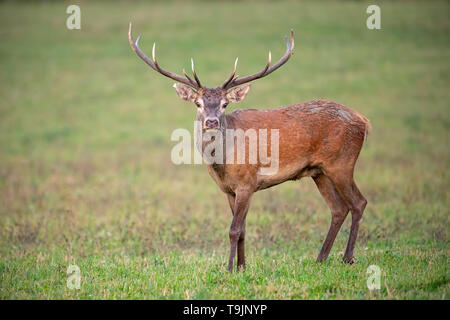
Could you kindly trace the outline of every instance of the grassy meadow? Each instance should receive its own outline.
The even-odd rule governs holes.
[[[450,3],[446,1],[379,1],[382,30],[367,30],[367,1],[259,1],[131,2],[81,1],[81,30],[66,29],[66,8],[72,2],[0,2],[0,299],[450,299],[449,249],[450,142]],[[239,56],[238,75],[252,74],[263,67],[270,49],[274,61],[286,50],[283,38],[291,28],[295,30],[295,50],[290,62],[267,78],[255,81],[245,101],[227,108],[271,108],[325,97],[359,111],[371,120],[373,129],[361,153],[354,178],[368,200],[355,251],[357,263],[351,266],[340,263],[350,231],[350,218],[345,223],[325,264],[314,262],[330,225],[330,212],[311,179],[287,183],[255,194],[248,216],[246,244],[247,270],[230,274],[226,270],[229,246],[228,231],[232,219],[226,198],[209,176],[204,165],[174,165],[170,160],[171,149],[176,143],[169,139],[174,128],[192,129],[196,106],[180,101],[172,87],[173,81],[154,72],[132,52],[127,41],[128,23],[133,21],[134,35],[143,34],[140,45],[149,56],[155,40],[160,65],[177,74],[190,67],[189,57],[194,57],[198,74],[207,87],[218,86],[231,72],[235,56]],[[381,290],[367,290],[368,266],[377,265],[381,270]],[[71,290],[66,286],[68,265],[77,265],[81,272],[81,287]]]

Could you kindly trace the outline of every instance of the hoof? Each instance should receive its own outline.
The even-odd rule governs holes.
[[[343,263],[347,264],[352,265],[356,262],[356,259],[353,257],[348,258],[344,257],[343,259]]]

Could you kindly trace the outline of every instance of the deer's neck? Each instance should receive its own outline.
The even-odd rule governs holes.
[[[220,169],[226,162],[226,130],[230,128],[230,124],[227,120],[227,116],[224,115],[220,120],[220,128],[216,131],[210,131],[204,130],[202,124],[198,121],[195,130],[195,143],[197,150],[202,156],[204,160],[207,164],[215,169]],[[214,144],[214,147],[222,150],[222,154],[213,152],[214,157],[212,159],[218,160],[212,163],[207,161],[205,158],[211,152],[209,152],[213,146],[209,144]]]

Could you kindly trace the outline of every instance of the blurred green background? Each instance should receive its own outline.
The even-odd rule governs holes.
[[[384,299],[449,299],[449,146],[450,5],[448,1],[376,1],[381,9],[381,30],[366,29],[368,1],[182,1],[0,2],[0,298],[5,299],[191,298],[288,299],[365,298]],[[131,50],[127,41],[128,23],[133,22],[134,35],[143,34],[140,47],[150,55],[155,40],[160,64],[172,72],[188,71],[190,57],[194,57],[201,81],[211,88],[220,84],[230,74],[235,57],[239,56],[238,75],[250,74],[262,68],[271,49],[274,61],[285,52],[284,37],[292,27],[295,32],[295,53],[288,63],[269,77],[255,82],[245,102],[228,108],[270,108],[324,97],[355,109],[370,119],[373,129],[361,153],[354,178],[369,202],[362,222],[355,252],[358,262],[351,267],[340,263],[349,233],[349,221],[344,224],[327,263],[314,263],[330,223],[330,212],[311,179],[287,183],[256,194],[247,219],[247,271],[227,274],[228,230],[231,219],[227,201],[202,165],[173,165],[169,155],[174,144],[169,137],[176,127],[192,130],[196,106],[180,101],[172,87],[173,82],[151,70]],[[81,7],[81,30],[66,29],[67,6],[76,3]],[[66,288],[68,265],[79,265],[83,277],[79,291]],[[381,268],[381,290],[367,290],[367,266],[374,264]]]

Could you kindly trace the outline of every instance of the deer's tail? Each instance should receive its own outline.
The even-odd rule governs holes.
[[[364,141],[367,141],[367,138],[372,129],[372,127],[369,119],[359,113],[357,113],[357,115],[364,124]]]

